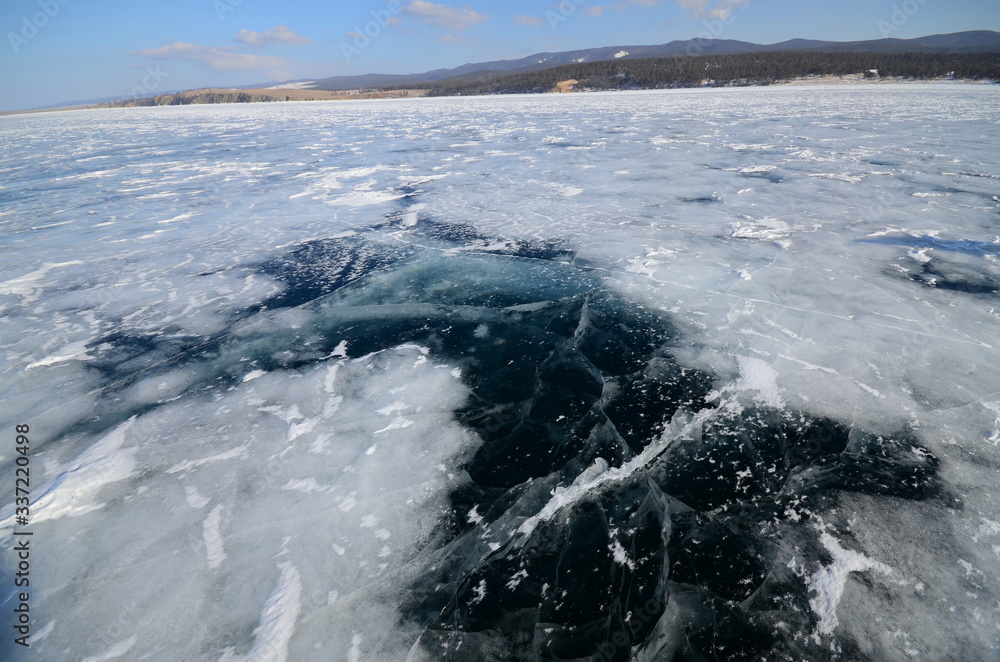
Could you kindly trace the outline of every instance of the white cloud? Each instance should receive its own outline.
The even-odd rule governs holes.
[[[523,15],[518,15],[514,17],[514,21],[522,25],[530,27],[541,27],[544,23],[542,18]]]
[[[437,4],[423,0],[414,0],[404,8],[404,12],[416,18],[429,26],[453,30],[465,30],[478,23],[482,23],[491,19],[489,15],[479,13],[467,5],[462,8],[441,4]]]
[[[264,32],[256,32],[244,29],[239,32],[236,37],[236,41],[251,47],[260,48],[273,44],[285,44],[299,46],[307,45],[313,42],[309,39],[292,32],[287,26],[281,25]]]
[[[289,62],[287,58],[238,52],[239,47],[220,47],[216,48],[184,42],[175,42],[164,47],[140,50],[139,54],[147,58],[157,60],[185,60],[197,62],[214,71],[222,71],[262,69],[277,69],[285,67]],[[236,35],[235,40],[247,47],[258,49],[275,44],[282,44],[300,46],[311,44],[311,40],[295,33],[286,26],[280,25],[264,32],[257,32],[244,29]]]
[[[677,0],[678,6],[686,10],[695,18],[702,17],[708,5],[708,0]]]
[[[750,0],[724,0],[716,7],[710,11],[710,17],[724,19],[729,17],[733,9],[741,8],[749,4]]]
[[[692,18],[698,19],[707,17],[725,19],[732,13],[732,10],[749,4],[750,0],[721,0],[712,7],[709,7],[709,0],[677,0],[677,5],[686,10],[691,14]]]
[[[597,6],[589,6],[584,8],[584,12],[589,16],[596,17],[604,14],[605,10],[604,6],[599,5]]]
[[[177,42],[160,48],[142,50],[138,53],[147,58],[157,60],[188,60],[198,62],[210,69],[217,71],[243,70],[280,67],[289,63],[286,58],[271,56],[265,56],[234,52],[229,50],[224,50],[183,42]]]
[[[733,9],[748,5],[751,0],[718,0],[713,4],[712,0],[675,0],[677,5],[688,12],[693,19],[712,18],[726,18],[732,13]],[[634,6],[652,7],[662,4],[667,0],[621,0],[612,5],[615,10],[622,11]]]

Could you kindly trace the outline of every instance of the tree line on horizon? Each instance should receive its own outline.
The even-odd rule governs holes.
[[[811,76],[864,74],[866,78],[899,78],[919,80],[949,77],[964,79],[1000,82],[1000,52],[971,54],[927,53],[896,53],[783,51],[731,55],[684,56],[589,62],[565,65],[538,71],[516,73],[486,72],[428,83],[395,86],[387,89],[423,89],[430,96],[482,95],[550,92],[560,81],[578,80],[577,89],[596,90],[661,89],[709,86],[737,86],[766,85],[785,80]]]

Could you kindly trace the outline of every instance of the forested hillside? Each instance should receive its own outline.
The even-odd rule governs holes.
[[[931,79],[951,76],[960,79],[1000,81],[1000,53],[969,54],[921,53],[886,54],[882,53],[772,52],[749,54],[616,60],[566,65],[540,71],[515,73],[487,72],[419,85],[432,96],[550,92],[559,82],[571,79],[579,80],[578,89],[610,90],[619,89],[649,89],[683,87],[765,85],[780,81],[813,75],[840,75],[863,74],[868,78],[888,78]]]

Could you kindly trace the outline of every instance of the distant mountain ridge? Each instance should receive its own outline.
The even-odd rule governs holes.
[[[1000,52],[1000,32],[981,30],[927,36],[913,39],[890,38],[864,41],[840,42],[797,38],[769,45],[727,39],[695,39],[672,41],[662,45],[612,46],[561,52],[539,53],[518,59],[471,63],[448,69],[439,69],[417,74],[371,74],[329,77],[320,79],[301,79],[232,86],[225,89],[259,90],[294,83],[305,83],[312,90],[335,91],[381,88],[432,83],[469,76],[503,73],[535,72],[570,64],[627,59],[640,59],[677,56],[734,55],[761,52],[786,52],[793,51],[893,53],[919,52],[932,53],[983,53]],[[119,96],[59,103],[33,109],[38,110],[110,103],[128,105]],[[170,90],[160,95],[179,94],[184,90]]]
[[[859,52],[886,53],[921,52],[974,53],[1000,51],[1000,32],[983,30],[933,35],[912,39],[899,39],[891,38],[862,41],[842,42],[802,39],[794,39],[768,45],[725,39],[694,39],[674,41],[662,45],[613,46],[549,53],[540,53],[514,60],[501,60],[467,64],[449,69],[440,69],[418,74],[369,74],[350,76],[337,76],[313,80],[313,89],[330,91],[426,83],[490,71],[511,73],[537,71],[567,64],[623,59],[633,59],[692,55],[720,55],[783,51]],[[263,87],[277,83],[271,83],[241,87]]]

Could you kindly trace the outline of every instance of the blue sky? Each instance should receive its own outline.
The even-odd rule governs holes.
[[[720,37],[768,44],[797,37],[843,41],[890,37],[906,38],[975,29],[1000,30],[1000,2],[989,0],[578,0],[439,1],[237,0],[3,0],[0,4],[0,110],[19,109],[81,99],[131,96],[135,93],[259,83],[277,80],[369,73],[415,73],[473,62],[522,57],[537,52],[619,45],[655,44],[712,33]]]

